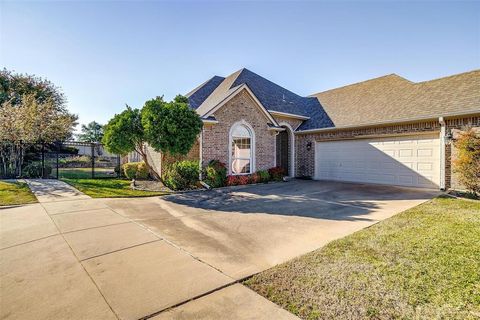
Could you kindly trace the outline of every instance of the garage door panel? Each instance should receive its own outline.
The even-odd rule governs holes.
[[[437,136],[418,136],[396,137],[377,139],[370,139],[318,142],[315,149],[315,179],[321,179],[386,184],[420,187],[437,188],[439,184],[440,170],[440,159],[439,140]]]

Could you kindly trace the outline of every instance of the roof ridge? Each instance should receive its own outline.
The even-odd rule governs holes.
[[[472,70],[463,72],[446,76],[436,78],[428,80],[418,82],[414,82],[414,84],[423,84],[436,81],[442,80],[454,77],[461,76],[472,73],[479,72],[480,72],[480,69],[474,69]]]
[[[362,84],[369,82],[378,80],[382,78],[393,77],[399,78],[408,82],[413,83],[415,83],[395,73],[390,73],[392,74],[389,74],[373,78],[358,82],[349,84],[342,86],[315,93],[308,96],[309,97],[315,97],[316,95],[341,89]]]
[[[306,98],[309,96],[302,96],[292,91],[281,85],[258,74],[244,67],[245,68],[240,69],[241,71],[238,75],[235,80],[232,84],[233,85],[238,78],[239,78],[242,73],[246,71],[274,85],[277,87],[282,89],[298,97],[302,98]]]
[[[195,93],[200,89],[206,84],[216,77],[220,78],[225,79],[224,77],[216,75],[213,76],[196,87],[185,95],[187,97],[189,97]]]

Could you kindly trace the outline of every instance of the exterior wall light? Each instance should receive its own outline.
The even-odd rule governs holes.
[[[312,143],[310,140],[306,145],[307,152],[308,150],[309,152],[312,148]]]
[[[445,141],[448,145],[453,139],[453,135],[451,131],[445,134]]]

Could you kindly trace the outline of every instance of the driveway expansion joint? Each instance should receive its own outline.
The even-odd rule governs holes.
[[[100,289],[98,285],[94,280],[92,277],[85,268],[84,266],[73,249],[60,231],[59,227],[51,216],[47,214],[50,219],[57,229],[59,233],[59,236],[61,236],[63,240],[70,250],[75,258],[78,262],[83,270],[95,287],[112,313],[116,318],[120,320],[119,316],[112,307]],[[48,212],[41,202],[40,204],[44,209],[47,213]]]
[[[146,316],[140,318],[137,320],[146,320],[154,317],[161,314],[162,313],[167,311],[178,307],[192,301],[197,300],[208,295],[239,283],[239,282],[235,280],[231,282],[211,290],[204,293],[178,303],[160,310]]]
[[[117,214],[127,219],[131,222],[141,227],[154,235],[167,243],[177,249],[186,254],[192,258],[203,264],[207,265],[209,267],[219,272],[223,275],[233,280],[236,280],[230,276],[226,274],[221,270],[206,262],[181,247],[175,243],[171,241],[162,235],[152,230],[146,226],[137,221],[134,220],[119,213],[115,211],[115,209],[107,205],[108,208]]]
[[[96,255],[86,258],[78,261],[82,262],[87,261],[92,259],[100,257],[105,256],[119,252],[127,250],[133,248],[145,245],[150,244],[154,242],[163,241],[162,239],[158,239],[154,240],[138,244],[115,250],[107,252],[102,254]]]

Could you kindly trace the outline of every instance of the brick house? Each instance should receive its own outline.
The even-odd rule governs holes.
[[[452,171],[451,159],[456,153],[449,139],[456,131],[470,127],[480,127],[480,70],[460,74],[424,82],[415,83],[393,74],[303,97],[292,92],[246,69],[242,69],[226,77],[215,76],[188,93],[190,107],[196,110],[204,122],[203,130],[187,158],[199,159],[203,166],[215,159],[227,164],[229,174],[242,175],[281,165],[290,177],[307,177],[319,180],[333,180],[444,189],[458,186]],[[154,161],[161,171],[158,156]]]

